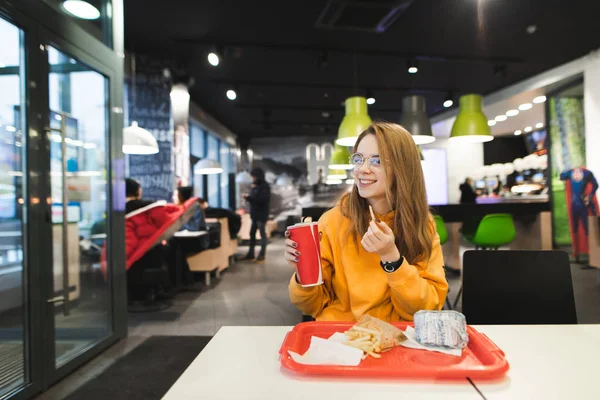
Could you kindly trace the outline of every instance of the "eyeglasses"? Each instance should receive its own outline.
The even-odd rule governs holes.
[[[353,153],[350,158],[350,163],[354,169],[359,169],[363,165],[365,161],[365,157],[360,153]],[[379,155],[371,155],[367,160],[367,164],[370,170],[377,169],[381,166],[381,161]]]

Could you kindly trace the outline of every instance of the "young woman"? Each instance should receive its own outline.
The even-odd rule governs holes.
[[[413,314],[420,310],[439,310],[443,306],[448,290],[439,238],[427,204],[425,187],[418,149],[409,133],[399,125],[387,123],[374,123],[358,137],[351,160],[355,182],[351,192],[343,196],[337,206],[323,214],[319,221],[323,281],[322,285],[304,288],[294,273],[288,288],[291,300],[301,311],[320,320],[357,321],[364,313],[388,321],[413,320]],[[301,256],[294,242],[288,238],[286,242],[286,259],[295,269]],[[371,220],[369,206],[374,210],[376,220]]]

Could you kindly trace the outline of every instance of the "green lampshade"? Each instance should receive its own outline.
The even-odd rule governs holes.
[[[358,136],[371,125],[372,121],[367,112],[367,107],[366,98],[362,97],[352,97],[345,100],[346,113],[339,128],[336,144],[341,146],[352,147],[356,142]]]
[[[469,94],[460,97],[459,104],[459,112],[451,131],[450,140],[455,141],[461,141],[475,143],[487,142],[493,140],[487,118],[483,113],[482,108],[483,101],[481,95]]]
[[[347,174],[345,170],[339,169],[331,169],[330,168],[328,176],[327,174],[327,180],[337,180],[339,179],[344,180],[347,178]]]
[[[351,154],[347,147],[343,146],[340,146],[336,144],[335,149],[331,157],[329,165],[329,169],[339,169],[348,170],[353,168],[352,164],[350,164],[350,158]]]

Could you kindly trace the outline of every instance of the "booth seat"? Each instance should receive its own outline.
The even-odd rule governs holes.
[[[238,244],[236,239],[232,239],[229,230],[229,226],[227,218],[210,218],[205,220],[210,227],[213,223],[219,225],[218,242],[218,246],[210,246],[210,248],[200,252],[186,256],[187,261],[190,271],[195,272],[200,272],[205,274],[205,281],[207,285],[211,285],[211,273],[215,272],[218,279],[220,276],[220,272],[228,268],[232,261],[233,257],[236,253]]]
[[[250,214],[243,214],[241,217],[241,226],[239,234],[239,239],[244,242],[249,241],[250,238],[251,220]],[[267,238],[270,238],[273,231],[277,230],[277,222],[273,220],[268,220],[265,229],[267,234]],[[257,235],[256,233],[257,242],[261,237],[260,231],[257,230]]]

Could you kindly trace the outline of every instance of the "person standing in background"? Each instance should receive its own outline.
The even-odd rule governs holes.
[[[271,193],[270,186],[265,180],[265,172],[260,168],[254,168],[250,173],[253,180],[250,194],[243,194],[243,196],[250,205],[251,224],[249,249],[248,254],[241,260],[256,260],[257,262],[263,262],[265,259],[267,242],[266,223],[268,219]],[[254,250],[256,242],[256,233],[259,229],[261,236],[261,251],[256,259]]]
[[[473,182],[471,178],[467,177],[464,183],[459,186],[459,188],[461,192],[460,202],[461,204],[466,203],[475,203],[476,201],[477,195],[474,190],[472,186]]]

